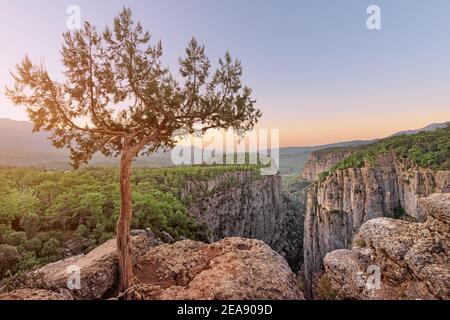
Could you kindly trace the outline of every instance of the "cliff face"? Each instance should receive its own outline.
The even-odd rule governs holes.
[[[370,220],[362,226],[355,242],[352,250],[340,249],[327,254],[324,260],[326,275],[330,280],[331,286],[339,298],[344,299],[446,299],[450,299],[450,194],[435,194],[420,200],[428,217],[425,223],[414,223],[386,218]],[[369,268],[380,271],[378,280],[371,278],[373,272],[368,272]]]
[[[277,176],[270,176],[256,177],[251,172],[243,171],[226,173],[208,181],[190,181],[183,192],[182,196],[192,198],[188,211],[204,221],[209,227],[215,241],[232,236],[262,240],[284,257],[294,269],[299,267],[302,259],[303,229],[303,212],[290,200],[282,192],[281,178]]]
[[[345,159],[351,152],[347,151],[343,151],[339,152],[336,151],[328,153],[324,150],[313,152],[310,154],[308,162],[305,165],[303,173],[303,178],[308,181],[318,181],[320,173],[329,170],[331,167]]]
[[[407,164],[397,161],[394,154],[385,154],[378,157],[372,165],[360,168],[337,171],[330,174],[324,182],[317,184],[309,190],[305,220],[304,251],[305,279],[307,290],[311,292],[311,287],[314,276],[323,271],[323,259],[327,253],[337,249],[350,248],[353,240],[362,224],[372,219],[381,217],[398,218],[411,221],[425,221],[425,215],[418,203],[420,199],[434,192],[450,192],[450,171],[435,172],[428,170],[418,170],[408,169]]]

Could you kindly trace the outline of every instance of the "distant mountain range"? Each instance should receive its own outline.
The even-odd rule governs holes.
[[[392,135],[393,136],[397,136],[405,134],[409,135],[418,133],[424,131],[433,131],[437,129],[444,128],[448,125],[450,124],[450,121],[446,121],[448,122],[438,123],[434,123],[427,126],[423,128],[414,130],[408,130],[399,132]]]
[[[51,143],[47,138],[49,134],[42,132],[31,133],[33,126],[30,122],[24,121],[18,121],[2,118],[0,118],[0,165],[13,166],[33,166],[54,169],[68,169],[68,151],[54,148]],[[310,153],[317,150],[334,147],[346,147],[362,145],[377,142],[377,139],[372,140],[363,140],[349,141],[316,146],[280,148],[280,173],[286,175],[293,174],[297,174],[302,171]],[[141,157],[136,160],[135,165],[140,166],[149,166],[154,167],[169,166],[171,162],[169,153],[160,152],[148,157]],[[444,127],[450,123],[450,122],[432,124],[420,129],[404,131],[396,133],[392,136],[404,134],[413,134],[423,131],[429,131]],[[95,157],[90,164],[94,166],[113,166],[117,164],[117,159],[106,158],[100,155]]]

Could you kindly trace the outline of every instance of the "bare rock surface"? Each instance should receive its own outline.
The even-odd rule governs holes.
[[[216,299],[277,299],[292,300],[303,299],[303,295],[299,289],[294,275],[285,259],[260,240],[237,238],[226,238],[213,244],[209,244],[188,240],[180,241],[173,244],[163,244],[140,233],[133,233],[141,235],[131,237],[135,279],[135,285],[122,295],[117,291],[118,281],[118,263],[115,239],[101,245],[86,255],[78,256],[52,263],[28,274],[24,286],[13,289],[0,295],[0,299],[11,300],[38,300],[107,299],[111,298],[172,300],[179,299],[199,300]],[[80,274],[80,288],[70,288],[70,271],[75,265]]]
[[[3,294],[0,294],[0,300],[68,300],[64,295],[54,292],[46,290],[38,289],[20,289],[12,292],[7,293]]]
[[[137,278],[137,284],[125,293],[125,299],[167,299],[172,300],[185,299],[189,300],[236,299],[287,299],[292,300],[303,299],[292,272],[285,259],[260,240],[237,238],[226,238],[213,244],[206,244],[189,240],[178,242],[172,245],[164,245],[153,248],[138,261],[135,267],[135,274]]]
[[[114,295],[117,289],[118,269],[118,259],[116,249],[116,240],[112,239],[97,247],[86,255],[81,255],[58,261],[47,265],[36,271],[32,272],[28,275],[24,285],[29,289],[30,288],[50,290],[56,292],[67,291],[76,299],[100,299]],[[152,234],[147,235],[133,236],[131,239],[133,260],[143,255],[153,246],[161,244]],[[79,289],[77,283],[74,279],[77,271],[80,275]]]
[[[357,236],[352,250],[337,250],[327,254],[324,260],[325,270],[333,285],[333,289],[337,291],[340,298],[355,299],[450,299],[450,194],[434,194],[420,200],[419,203],[428,217],[424,223],[418,223],[402,221],[386,218],[381,218],[368,221],[361,228]],[[381,285],[379,289],[368,289],[366,281],[369,274],[367,270],[371,265],[381,269]]]
[[[303,255],[303,228],[304,212],[296,207],[284,194],[282,188],[282,181],[280,175],[274,175],[257,177],[250,171],[228,172],[206,180],[189,181],[180,196],[185,197],[195,195],[195,200],[191,202],[187,211],[202,221],[211,229],[213,243],[227,237],[241,237],[262,240],[286,259],[293,269],[300,267]]]
[[[401,219],[406,221],[423,222],[430,216],[420,204],[421,199],[425,198],[433,193],[450,193],[450,171],[438,171],[412,168],[410,164],[397,158],[395,154],[387,153],[377,157],[371,164],[366,163],[363,167],[336,171],[330,174],[325,180],[314,185],[308,192],[307,207],[304,226],[304,251],[305,283],[308,292],[311,292],[312,278],[323,271],[323,259],[327,253],[340,249],[351,249],[354,240],[362,225],[370,220],[384,217]]]
[[[310,153],[308,161],[305,165],[302,175],[303,178],[308,181],[317,181],[321,173],[326,171],[336,164],[343,160],[353,152],[347,150],[341,151],[336,150],[332,152],[325,152],[328,150],[320,150],[316,151]]]

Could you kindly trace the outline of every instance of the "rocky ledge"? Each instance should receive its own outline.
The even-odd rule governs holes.
[[[262,241],[239,238],[226,238],[212,245],[186,240],[170,245],[159,246],[151,250],[137,262],[135,272],[138,284],[129,290],[125,295],[126,299],[201,300],[254,300],[258,299],[273,300],[286,299],[290,300],[303,299],[291,270],[285,260]]]
[[[425,223],[408,222],[386,218],[380,218],[368,221],[361,228],[354,242],[352,250],[337,250],[327,254],[324,259],[325,275],[330,280],[331,288],[336,294],[338,298],[345,299],[450,299],[450,194],[434,194],[426,198],[421,199],[419,203],[428,217]],[[380,287],[376,286],[376,269],[380,270]]]
[[[118,265],[114,239],[105,243],[84,256],[74,257],[48,265],[37,271],[30,273],[20,288],[0,295],[0,299],[103,299],[180,299],[290,299],[303,299],[292,271],[283,257],[274,251],[262,241],[239,238],[226,238],[213,244],[206,244],[189,240],[182,241],[171,244],[161,244],[153,236],[133,236],[133,247],[134,271],[136,278],[136,284],[119,297],[117,290],[118,276]],[[68,290],[67,279],[71,276],[68,272],[70,266],[78,266],[81,276],[80,289]]]

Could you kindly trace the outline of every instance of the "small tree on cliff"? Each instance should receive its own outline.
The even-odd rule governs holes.
[[[14,88],[6,88],[6,94],[14,104],[26,106],[35,131],[45,130],[52,133],[50,138],[56,148],[67,147],[70,151],[72,165],[76,168],[82,163],[87,163],[97,151],[106,156],[120,156],[120,215],[117,225],[117,247],[119,255],[120,289],[125,290],[132,284],[133,278],[130,248],[130,226],[132,214],[132,201],[131,180],[133,159],[140,154],[150,154],[161,148],[170,148],[176,143],[173,134],[176,129],[192,133],[197,124],[202,123],[203,133],[212,128],[232,128],[245,131],[253,128],[261,115],[259,110],[255,108],[250,88],[242,85],[241,80],[242,68],[240,62],[232,60],[228,53],[221,59],[216,72],[210,72],[210,63],[202,46],[193,38],[188,45],[184,57],[179,60],[180,76],[178,82],[161,63],[162,50],[161,43],[150,45],[150,34],[144,31],[142,25],[133,21],[131,10],[124,8],[114,20],[114,26],[101,33],[97,32],[95,27],[86,22],[80,30],[65,33],[62,54],[65,82],[57,82],[50,77],[44,64],[33,64],[28,57],[24,58],[12,75],[15,81]]]

